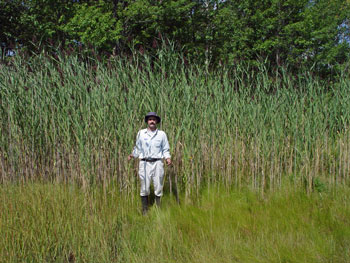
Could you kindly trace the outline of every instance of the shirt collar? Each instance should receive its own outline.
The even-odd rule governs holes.
[[[148,129],[147,127],[145,130],[145,134],[146,133],[152,137],[156,135],[158,133],[158,129],[157,129],[153,132],[149,130]]]

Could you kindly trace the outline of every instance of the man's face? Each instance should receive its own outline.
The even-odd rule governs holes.
[[[156,129],[157,119],[156,117],[149,117],[147,121],[148,127],[152,130]]]

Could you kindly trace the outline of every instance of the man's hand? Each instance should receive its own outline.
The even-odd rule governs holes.
[[[129,161],[134,158],[132,154],[128,155],[128,161]]]
[[[172,165],[172,162],[170,158],[168,158],[167,157],[166,162],[168,166]]]

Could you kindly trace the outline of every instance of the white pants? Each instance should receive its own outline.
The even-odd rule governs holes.
[[[151,179],[153,182],[154,190],[154,194],[157,196],[162,196],[163,194],[164,171],[164,165],[162,160],[157,160],[159,161],[152,162],[140,161],[139,166],[139,174],[141,185],[140,195],[143,196],[148,196],[150,193],[150,189]]]

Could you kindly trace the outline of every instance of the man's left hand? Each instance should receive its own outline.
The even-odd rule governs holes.
[[[172,165],[172,162],[170,158],[168,158],[167,157],[166,162],[168,166]]]

